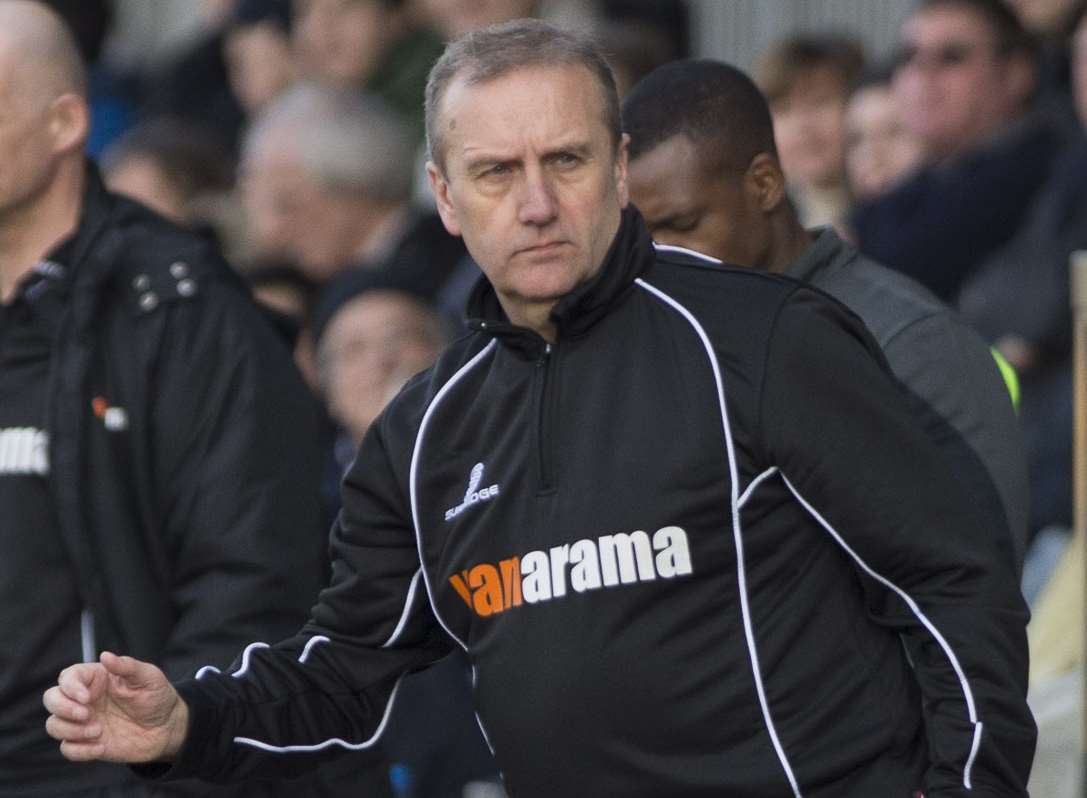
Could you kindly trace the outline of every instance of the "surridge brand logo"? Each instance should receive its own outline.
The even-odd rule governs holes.
[[[693,572],[687,534],[680,526],[668,526],[660,529],[650,537],[645,531],[604,535],[595,540],[585,539],[504,559],[495,564],[481,563],[451,576],[449,580],[456,592],[478,616],[487,617],[519,606],[549,601],[565,596],[569,590],[579,593],[600,589],[689,575]]]
[[[49,471],[48,446],[48,432],[28,427],[0,428],[0,475],[46,475]]]
[[[468,484],[463,500],[460,504],[445,511],[445,520],[450,521],[468,508],[480,502],[489,501],[499,494],[500,488],[497,483],[484,487],[480,487],[483,477],[485,468],[483,463],[479,462],[471,469]]]

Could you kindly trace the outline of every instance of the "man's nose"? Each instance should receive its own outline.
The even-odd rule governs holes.
[[[541,169],[529,169],[525,172],[519,200],[518,216],[521,223],[528,225],[546,225],[556,218],[558,205],[554,194],[554,190],[545,172]]]

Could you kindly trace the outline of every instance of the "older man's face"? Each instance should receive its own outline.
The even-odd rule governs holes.
[[[295,262],[308,277],[322,284],[358,260],[359,237],[366,221],[349,201],[321,185],[302,162],[298,154],[286,149],[279,151],[270,148],[250,158],[243,166],[241,183],[243,204],[255,250],[264,257],[285,257]]]
[[[507,313],[515,323],[528,306],[547,306],[596,273],[618,229],[621,209],[627,204],[625,144],[616,152],[604,115],[602,92],[589,69],[579,66],[527,67],[473,86],[454,78],[439,108],[445,168],[428,167],[442,217],[451,234],[459,235],[496,290]]]

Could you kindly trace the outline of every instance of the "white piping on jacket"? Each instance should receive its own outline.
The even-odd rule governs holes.
[[[243,652],[241,667],[230,675],[235,678],[242,678],[248,671],[252,651],[259,648],[270,648],[269,644],[262,642],[255,642],[248,645]]]
[[[424,435],[434,412],[447,393],[471,370],[496,348],[497,340],[493,339],[454,374],[439,390],[425,412],[417,434],[409,471],[409,494],[413,525],[415,532],[421,572],[433,615],[445,632],[467,652],[468,648],[467,644],[456,636],[440,615],[429,578],[426,573],[422,537],[418,510],[417,483],[418,468]],[[493,754],[494,750],[478,712],[474,712],[476,720],[486,744]],[[476,671],[473,663],[472,669],[473,689],[475,685]]]
[[[401,615],[397,625],[391,635],[381,647],[387,648],[393,645],[399,637],[406,626],[410,616],[422,570],[422,565],[416,572],[411,580]]]
[[[298,660],[299,664],[304,664],[308,659],[310,653],[314,646],[321,643],[327,643],[331,641],[327,636],[317,635],[308,640]]]
[[[660,244],[654,242],[654,246],[657,250],[667,252],[675,252],[694,256],[709,262],[720,265],[723,263],[721,260],[706,254],[693,250],[679,246]]]
[[[711,343],[704,329],[690,311],[676,300],[641,278],[636,278],[636,283],[681,314],[688,322],[699,337],[709,359],[715,381],[725,440],[730,478],[730,499],[740,601],[743,624],[755,685],[766,727],[779,760],[787,777],[795,798],[802,798],[797,781],[777,733],[766,698],[755,642],[747,592],[740,513],[740,500],[738,494],[738,472],[720,367]]]
[[[748,486],[739,499],[738,506],[742,508],[747,502],[751,496],[760,484],[779,471],[776,466],[772,466],[757,476]]]
[[[974,726],[972,746],[963,774],[963,785],[966,790],[972,790],[971,777],[971,770],[980,745],[983,727],[978,717],[973,694],[960,663],[947,641],[916,603],[906,592],[871,568],[845,541],[829,522],[803,497],[783,473],[782,478],[788,488],[800,503],[809,513],[832,537],[838,544],[860,567],[868,575],[899,596],[942,648],[959,680],[967,708],[969,720]]]
[[[410,464],[409,477],[409,494],[412,518],[423,580],[434,616],[445,632],[467,652],[468,648],[465,642],[459,639],[440,616],[432,587],[424,566],[424,554],[418,509],[417,480],[419,461],[423,439],[433,414],[446,395],[465,375],[494,350],[497,344],[496,338],[492,340],[454,374],[439,390],[425,412],[418,430]]]
[[[373,735],[368,739],[360,743],[350,743],[340,738],[331,738],[316,744],[304,744],[277,746],[246,737],[236,737],[232,740],[238,744],[251,746],[270,753],[281,753],[312,752],[335,746],[339,746],[349,750],[362,750],[370,747],[378,741],[386,726],[399,688],[403,677],[402,675],[395,684],[391,692],[382,718]]]

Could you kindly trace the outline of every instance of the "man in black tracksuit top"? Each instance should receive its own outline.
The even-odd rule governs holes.
[[[366,748],[379,739],[402,675],[461,645],[473,661],[478,715],[514,798],[712,796],[1024,796],[1036,732],[1025,702],[1027,614],[1008,563],[991,555],[987,526],[886,369],[877,347],[855,316],[818,292],[782,277],[729,269],[702,258],[655,249],[637,212],[626,206],[625,145],[601,117],[618,118],[614,87],[579,38],[524,20],[452,44],[431,74],[431,177],[446,226],[462,235],[487,276],[471,300],[472,329],[402,391],[368,433],[344,485],[344,510],[332,531],[333,577],[301,633],[272,647],[254,642],[227,673],[207,673],[173,687],[150,665],[114,655],[67,669],[46,696],[51,731],[70,758],[139,761],[148,777],[226,779],[294,773],[344,749]],[[495,52],[514,61],[496,74],[481,70]],[[138,726],[103,713],[126,712]]]

